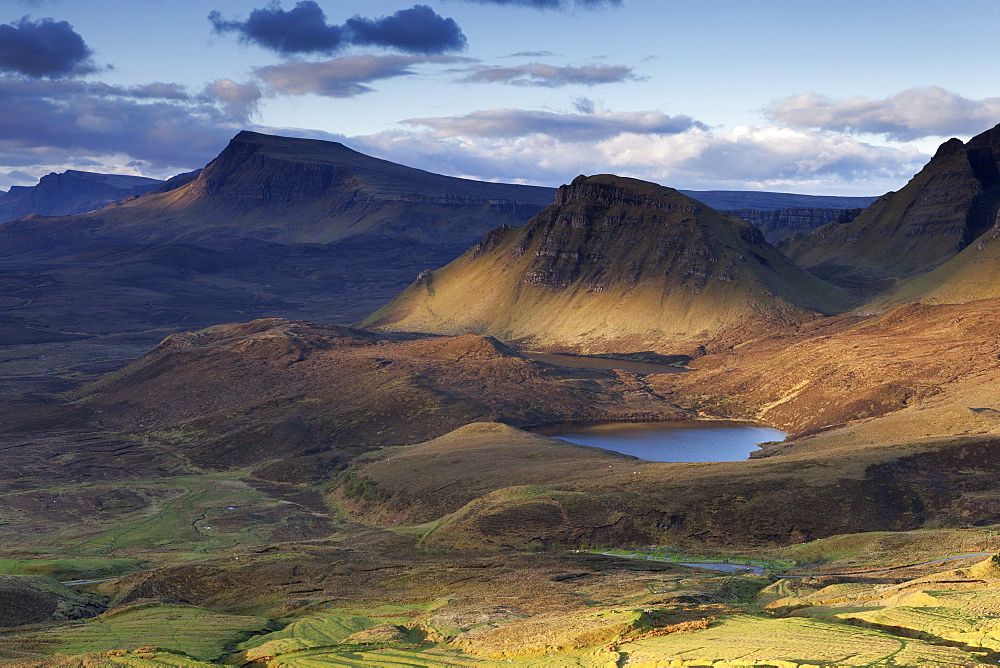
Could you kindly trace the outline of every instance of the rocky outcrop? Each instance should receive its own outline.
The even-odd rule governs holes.
[[[144,194],[161,185],[163,181],[142,177],[94,173],[72,170],[61,173],[51,173],[42,177],[37,185],[28,187],[14,186],[6,193],[0,192],[0,223],[33,214],[57,216],[83,213],[101,208],[129,197]]]

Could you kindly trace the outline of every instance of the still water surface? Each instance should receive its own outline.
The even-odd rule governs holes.
[[[579,444],[602,448],[650,461],[673,462],[704,462],[745,460],[763,442],[784,440],[787,434],[777,429],[729,422],[685,421],[687,422],[617,423],[582,427],[578,426],[552,427],[541,432],[546,435]]]

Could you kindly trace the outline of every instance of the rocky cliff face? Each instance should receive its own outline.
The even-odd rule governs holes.
[[[964,143],[954,138],[942,144],[930,162],[900,191],[883,196],[853,220],[829,223],[807,235],[796,235],[781,246],[789,256],[815,273],[834,280],[851,281],[860,286],[869,278],[872,288],[879,287],[879,279],[912,277],[928,271],[942,264],[971,244],[991,227],[1000,204],[1000,125]]]
[[[773,210],[747,209],[726,210],[725,213],[739,217],[760,228],[768,242],[773,243],[790,236],[797,232],[808,232],[828,223],[836,221],[842,223],[850,222],[864,211],[864,208],[843,209],[812,207],[792,207]]]
[[[521,228],[506,227],[495,230],[455,262],[438,271],[428,272],[394,301],[365,322],[376,328],[454,333],[472,331],[544,346],[594,352],[638,350],[643,345],[667,351],[677,341],[704,341],[734,326],[752,326],[804,317],[809,309],[826,310],[836,298],[836,291],[798,269],[765,241],[759,229],[737,218],[720,213],[669,188],[632,179],[603,175],[579,178],[559,189],[554,203]]]
[[[37,185],[29,187],[14,186],[6,193],[0,193],[0,223],[33,214],[56,216],[83,213],[101,208],[129,197],[141,195],[158,187],[163,182],[143,177],[94,173],[70,170],[59,174],[51,173],[41,178]]]

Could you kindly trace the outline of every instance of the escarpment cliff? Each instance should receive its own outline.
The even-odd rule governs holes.
[[[750,209],[741,209],[727,210],[723,212],[742,218],[760,228],[768,242],[775,243],[798,232],[808,232],[830,222],[848,223],[863,212],[864,208],[844,209],[809,207],[792,207],[772,210]]]

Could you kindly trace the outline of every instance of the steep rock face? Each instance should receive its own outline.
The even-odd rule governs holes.
[[[809,207],[793,207],[773,210],[749,209],[734,209],[723,212],[743,219],[760,228],[768,242],[774,243],[790,236],[797,232],[810,231],[830,222],[848,223],[862,213],[865,209],[844,209]]]
[[[33,214],[52,216],[77,214],[99,209],[128,197],[141,195],[161,185],[162,181],[143,177],[95,173],[70,170],[60,174],[52,173],[42,177],[37,185],[29,187],[14,186],[6,193],[0,192],[0,223]]]
[[[874,203],[862,214],[851,221],[830,223],[807,235],[797,235],[781,245],[787,255],[815,273],[833,281],[852,282],[872,292],[880,288],[879,279],[913,277],[940,266],[972,243],[992,226],[1000,203],[1000,176],[998,170],[1000,152],[1000,125],[964,143],[954,138],[942,144],[930,162],[900,191],[887,194]]]
[[[679,341],[700,341],[737,326],[761,326],[770,322],[786,322],[806,317],[809,311],[832,308],[838,297],[836,291],[799,269],[766,243],[760,231],[742,220],[722,214],[671,189],[654,184],[608,175],[578,178],[560,189],[553,204],[520,229],[507,227],[496,229],[460,258],[441,270],[425,273],[398,298],[364,322],[375,329],[455,333],[470,331],[538,345],[596,352],[653,349],[666,350]]]

